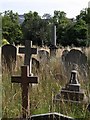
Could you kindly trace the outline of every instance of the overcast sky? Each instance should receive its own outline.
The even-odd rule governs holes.
[[[54,10],[58,10],[63,11],[68,15],[66,16],[70,18],[74,17],[80,13],[80,9],[81,10],[84,8],[88,7],[88,3],[90,0],[0,0],[0,12],[2,12],[6,10],[13,10],[13,12],[18,12],[20,14],[26,13],[30,11],[35,11],[39,13],[40,16],[41,14],[41,17],[44,13],[48,13],[52,15],[53,15]]]

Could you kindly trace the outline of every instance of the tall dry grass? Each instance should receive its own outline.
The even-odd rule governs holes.
[[[67,102],[68,103],[64,102],[54,103],[53,99],[54,97],[68,81],[68,79],[64,70],[63,66],[58,57],[54,58],[53,57],[47,62],[45,62],[41,63],[40,67],[38,70],[34,65],[32,71],[35,76],[36,74],[39,78],[38,85],[34,85],[29,89],[30,103],[30,115],[33,114],[37,114],[51,112],[58,112],[66,115],[71,116],[75,118],[84,118],[86,115],[87,119],[88,120],[90,120],[87,118],[90,118],[89,114],[86,110],[87,106],[87,104],[79,104]],[[22,64],[22,62],[18,62],[17,68],[14,70],[13,70],[12,74],[9,72],[7,68],[3,65],[2,85],[3,88],[2,93],[2,116],[6,118],[8,118],[13,117],[13,118],[22,116],[21,115],[22,106],[21,97],[21,85],[19,84],[13,83],[12,85],[11,80],[11,75],[20,75],[20,67]],[[88,80],[86,83],[81,80],[80,80],[82,87],[85,91],[86,96],[89,98],[90,92],[90,83]]]

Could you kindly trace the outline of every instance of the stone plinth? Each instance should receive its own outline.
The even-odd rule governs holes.
[[[79,91],[79,92],[74,91],[62,90],[61,91],[61,97],[64,99],[76,101],[82,101],[84,97],[84,93]]]
[[[80,91],[80,84],[69,84],[69,90],[72,91]]]

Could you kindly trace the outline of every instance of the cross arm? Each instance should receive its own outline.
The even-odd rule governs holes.
[[[25,53],[25,47],[19,47],[19,53]]]
[[[29,77],[28,78],[28,83],[33,83],[31,84],[35,83],[38,83],[38,77],[36,75],[35,77],[31,76]]]
[[[21,77],[22,76],[12,76],[11,78],[11,82],[14,83],[21,83],[22,82]]]
[[[31,48],[32,52],[32,54],[37,54],[38,52],[37,48]]]

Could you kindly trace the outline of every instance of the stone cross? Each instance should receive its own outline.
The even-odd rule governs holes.
[[[25,47],[20,47],[19,49],[19,53],[25,54],[24,61],[24,65],[29,65],[29,73],[31,76],[32,72],[31,74],[32,64],[32,57],[31,59],[32,54],[37,54],[37,48],[32,48],[32,41],[28,40],[26,40],[25,43]]]
[[[28,113],[28,112],[26,114],[26,110],[27,111],[29,110],[28,106],[29,108],[29,101],[28,103],[29,98],[28,100],[29,94],[28,96],[29,83],[38,83],[38,77],[29,76],[29,66],[24,66],[26,65],[22,66],[21,67],[21,76],[12,76],[11,78],[11,82],[14,83],[21,83],[22,93],[22,117],[25,118],[26,118],[26,117]]]

